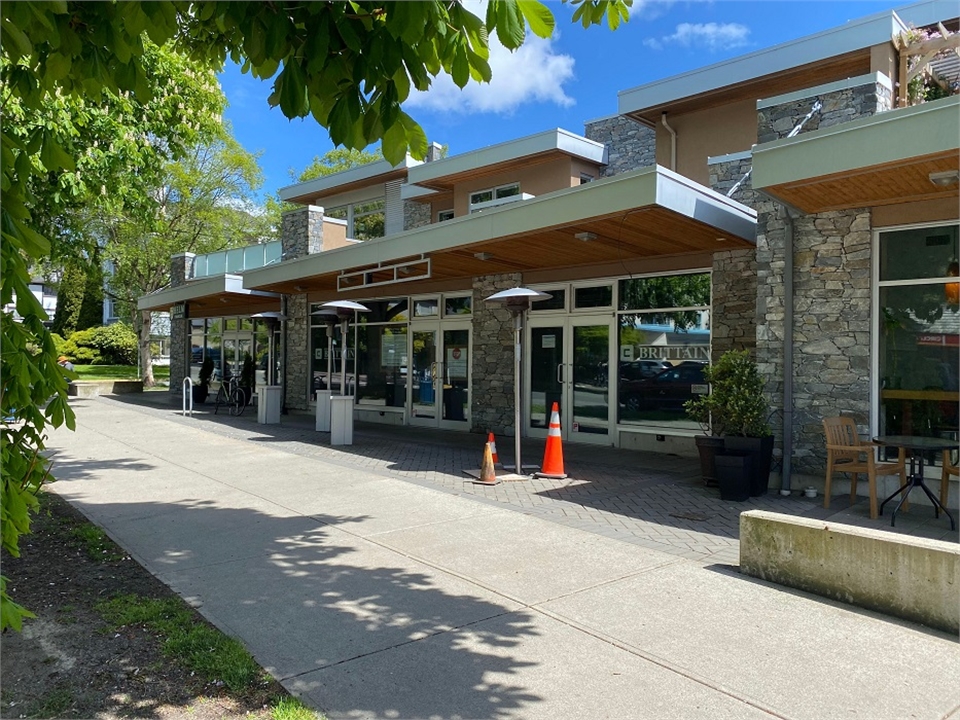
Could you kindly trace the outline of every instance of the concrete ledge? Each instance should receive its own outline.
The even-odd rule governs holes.
[[[86,398],[97,397],[102,394],[114,394],[137,393],[143,392],[143,380],[105,380],[101,381],[75,381],[68,386],[68,396],[82,397]]]
[[[740,515],[740,567],[741,573],[954,633],[960,632],[960,545],[950,543],[765,511],[751,510]]]

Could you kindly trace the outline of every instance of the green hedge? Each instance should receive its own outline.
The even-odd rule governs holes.
[[[130,326],[121,322],[112,325],[87,329],[73,333],[58,348],[60,353],[66,356],[75,364],[105,365],[136,365],[138,356],[138,342],[136,334]]]

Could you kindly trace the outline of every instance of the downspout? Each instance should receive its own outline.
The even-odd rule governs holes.
[[[784,321],[783,344],[783,453],[780,495],[785,496],[791,495],[791,464],[793,441],[793,342],[794,282],[793,274],[794,260],[794,214],[785,206],[781,206],[785,220],[784,231]]]
[[[671,137],[670,160],[670,170],[676,171],[676,151],[677,135],[675,131],[667,122],[667,112],[662,112],[661,122],[664,128],[667,130]]]

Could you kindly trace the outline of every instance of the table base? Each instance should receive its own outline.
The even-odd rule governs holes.
[[[941,510],[945,513],[950,520],[951,530],[956,530],[956,525],[953,516],[946,507],[942,505],[936,496],[925,484],[921,475],[911,475],[905,484],[885,499],[880,505],[880,513],[882,516],[884,505],[899,494],[903,493],[902,497],[892,513],[891,526],[895,526],[896,514],[907,499],[910,493],[915,487],[920,487],[929,498],[933,504],[936,518],[938,518]]]

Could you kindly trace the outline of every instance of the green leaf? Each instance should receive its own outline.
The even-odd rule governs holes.
[[[488,30],[495,28],[499,41],[509,50],[515,50],[521,46],[525,38],[525,25],[516,0],[491,0],[488,7],[487,22]]]
[[[451,76],[455,84],[462,89],[468,83],[470,76],[470,67],[465,48],[461,45],[457,48],[452,67]]]
[[[281,111],[289,118],[302,117],[308,113],[305,84],[305,80],[302,70],[296,61],[286,63],[275,84]]]
[[[547,38],[551,36],[555,27],[555,21],[552,12],[544,5],[536,0],[518,0],[518,7],[523,17],[533,33],[541,38]]]
[[[70,58],[58,52],[49,55],[46,60],[46,71],[49,79],[57,81],[67,77],[70,73],[72,62]]]
[[[63,150],[57,142],[53,139],[52,135],[47,135],[44,140],[40,154],[40,159],[45,168],[51,172],[58,172],[62,170],[75,170],[75,164],[73,158]]]

